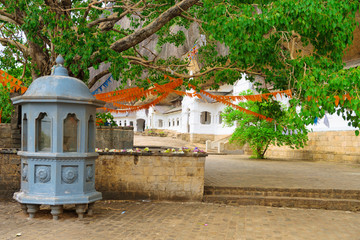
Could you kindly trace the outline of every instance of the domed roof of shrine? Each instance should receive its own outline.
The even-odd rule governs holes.
[[[56,59],[57,65],[53,67],[52,71],[52,75],[48,76],[44,76],[34,80],[27,90],[23,96],[17,97],[13,99],[14,104],[28,100],[35,100],[43,102],[48,102],[51,100],[61,101],[66,100],[66,102],[70,100],[83,102],[85,101],[93,103],[103,106],[103,102],[96,99],[90,92],[88,88],[85,83],[80,80],[76,78],[70,77],[67,70],[63,66],[64,60],[61,55]]]

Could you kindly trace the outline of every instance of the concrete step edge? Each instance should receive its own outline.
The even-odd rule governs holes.
[[[299,197],[290,197],[270,196],[253,196],[235,195],[206,195],[205,194],[204,199],[210,198],[237,199],[269,199],[284,200],[288,199],[295,200],[301,200],[320,201],[326,201],[339,202],[343,201],[350,202],[359,203],[360,205],[360,200],[354,199],[345,199],[325,198],[319,198]]]
[[[297,208],[316,209],[338,210],[349,211],[360,211],[360,200],[346,199],[325,199],[303,198],[281,197],[259,197],[237,196],[220,195],[216,196],[204,196],[203,201],[210,203],[232,205],[256,205],[260,206],[281,207]]]
[[[303,197],[307,198],[311,197],[316,198],[324,198],[347,199],[351,199],[360,200],[360,190],[352,190],[330,189],[303,189],[281,188],[276,188],[240,187],[214,187],[204,186],[204,194],[209,196],[214,195],[214,196],[221,195],[232,195],[255,196],[263,196],[286,197]]]

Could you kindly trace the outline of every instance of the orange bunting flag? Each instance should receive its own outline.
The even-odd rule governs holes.
[[[24,92],[28,89],[26,87],[22,86],[23,84],[23,82],[19,80],[5,72],[1,70],[0,71],[0,83],[4,86],[6,86],[9,82],[11,90],[12,91],[17,91],[20,89],[21,94],[26,93]]]
[[[265,116],[251,111],[241,107],[237,105],[227,101],[224,97],[223,99],[222,96],[219,96],[211,94],[202,90],[200,90],[201,93],[212,98],[212,99],[217,100],[222,103],[228,106],[230,106],[240,111],[244,112],[248,114],[253,115],[260,118],[270,122],[274,121],[273,120],[272,118],[269,118]],[[195,86],[191,85],[188,86],[192,87],[194,90],[196,89]],[[249,94],[248,96],[250,96]]]
[[[138,106],[131,106],[119,104],[119,105],[119,106],[123,109],[119,110],[107,108],[97,108],[100,109],[111,112],[116,113],[132,112],[137,111],[144,109],[147,109],[153,106],[154,106],[164,99],[168,96],[168,93],[165,93],[153,101],[147,104],[142,105]],[[118,105],[118,104],[114,104],[114,105]]]
[[[348,100],[351,102],[352,98],[349,94],[344,94],[342,97],[342,99],[343,101]],[[335,106],[339,106],[338,105],[340,101],[340,96],[334,96],[335,100]],[[315,98],[311,96],[309,96],[305,99],[307,99],[307,101],[311,101],[311,99],[314,99],[316,103],[317,102],[319,101]],[[328,99],[331,97],[327,96],[326,99]]]

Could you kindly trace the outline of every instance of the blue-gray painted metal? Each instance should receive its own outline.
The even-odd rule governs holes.
[[[89,141],[95,142],[95,134],[88,131],[95,131],[96,107],[103,106],[104,102],[95,99],[82,81],[68,76],[67,71],[62,65],[64,61],[62,57],[57,59],[57,64],[54,68],[53,75],[39,78],[32,83],[25,94],[12,99],[13,103],[22,105],[22,120],[26,116],[27,125],[26,136],[23,121],[23,134],[22,138],[26,137],[27,148],[17,153],[21,156],[21,191],[14,194],[14,199],[23,204],[44,204],[51,205],[74,204],[87,204],[101,199],[103,195],[95,190],[95,160],[98,155],[94,150],[94,146],[89,146]],[[64,130],[64,121],[69,114],[75,114],[78,120],[76,152],[64,152],[63,146]],[[41,113],[45,113],[50,120],[50,148],[46,151],[37,151],[37,119]],[[90,117],[94,120],[89,121]]]

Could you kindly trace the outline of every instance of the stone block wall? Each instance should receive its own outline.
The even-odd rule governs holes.
[[[0,151],[0,199],[5,198],[9,199],[10,198],[11,198],[14,192],[19,190],[20,188],[20,162],[21,164],[20,157],[15,153],[7,153],[3,151]]]
[[[222,135],[204,134],[198,134],[180,133],[182,134],[177,134],[177,137],[185,141],[189,141],[193,143],[200,143],[205,144],[207,140],[216,141],[224,138],[230,136],[228,135]]]
[[[177,154],[167,155],[162,154],[146,155],[117,155],[100,155],[96,163],[96,189],[103,193],[104,199],[139,199],[193,201],[201,201],[203,196],[204,182],[204,176],[205,154],[175,155]]]
[[[97,127],[96,138],[96,145],[94,145],[98,148],[121,149],[129,149],[133,148],[134,136],[134,134],[133,127],[101,126]]]
[[[301,149],[292,149],[288,147],[279,147],[271,146],[266,153],[266,157],[271,158],[281,158],[294,159],[316,161],[331,161],[335,162],[356,163],[360,163],[360,136],[355,136],[354,131],[333,131],[329,132],[312,132],[308,134],[309,139],[308,144],[305,148]]]
[[[20,129],[17,124],[18,123],[0,123],[0,149],[3,148],[15,148],[19,149],[21,146],[21,136]]]
[[[12,148],[13,146],[11,136],[11,124],[7,123],[0,123],[0,137],[1,135],[0,142],[0,148]]]

